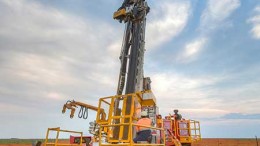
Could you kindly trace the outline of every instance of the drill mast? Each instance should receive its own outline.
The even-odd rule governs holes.
[[[146,16],[149,11],[149,8],[145,0],[125,0],[124,2],[117,12],[114,13],[114,18],[121,22],[125,22],[125,30],[121,52],[120,56],[121,66],[119,76],[118,86],[117,91],[117,95],[122,95],[125,88],[125,94],[133,93],[149,89],[150,85],[149,78],[144,78],[143,71],[144,56],[145,46],[145,36]],[[130,111],[132,98],[130,95],[127,99],[126,114],[130,114]],[[118,108],[119,104],[119,99],[115,101],[115,115],[120,115],[121,109]],[[125,126],[124,131],[124,137],[128,137],[128,126]],[[117,134],[119,129],[115,127],[114,138],[118,138]],[[125,122],[130,121],[127,118]],[[116,125],[118,122],[116,119],[115,121]],[[144,83],[148,83],[148,84],[144,86]]]
[[[124,38],[120,56],[121,66],[119,75],[119,79],[117,93],[118,95],[122,95],[125,86],[126,86],[125,90],[125,94],[132,93],[143,90],[143,64],[144,60],[145,42],[145,35],[146,15],[149,10],[147,3],[143,0],[139,0],[136,2],[127,1],[129,2],[127,4],[125,1],[118,11],[114,15],[114,19],[120,20],[120,22],[124,21],[126,24]],[[128,79],[125,81],[126,77]]]
[[[150,85],[151,81],[149,77],[144,77],[143,69],[145,46],[145,37],[146,17],[150,9],[145,0],[124,0],[122,6],[114,13],[113,18],[121,22],[125,22],[125,29],[121,51],[120,57],[119,57],[121,64],[118,81],[117,94],[114,96],[104,97],[99,99],[98,107],[76,101],[68,101],[63,107],[63,114],[68,109],[72,111],[70,117],[72,118],[77,107],[81,107],[79,114],[86,119],[87,108],[96,111],[97,111],[96,120],[90,123],[89,131],[93,136],[92,141],[94,146],[112,146],[116,145],[127,146],[132,146],[139,145],[143,146],[147,145],[160,146],[190,146],[192,142],[198,141],[201,139],[200,130],[200,125],[198,121],[190,120],[186,120],[181,118],[177,118],[173,115],[166,116],[163,118],[159,113],[156,103],[156,99],[152,93]],[[133,139],[138,131],[134,130],[138,127],[144,127],[152,131],[152,133],[149,140],[138,142],[143,142],[143,144],[134,143]],[[60,130],[59,128],[48,129],[44,146],[57,145],[57,141]],[[137,124],[136,122],[140,115],[141,110],[147,111],[149,117],[152,121],[152,125],[148,126]],[[55,143],[48,143],[48,135],[50,129],[58,132]],[[83,140],[82,132],[79,132],[63,130],[65,132],[79,133],[81,134],[79,145],[81,145]],[[76,144],[75,141],[70,143]]]

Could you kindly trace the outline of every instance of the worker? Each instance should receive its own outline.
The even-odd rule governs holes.
[[[136,144],[138,140],[139,141],[149,141],[149,137],[151,136],[151,131],[150,129],[146,127],[136,126],[137,135],[133,140]],[[147,111],[142,111],[141,114],[141,119],[138,120],[137,124],[140,125],[147,126],[151,126],[152,124],[152,120],[148,118],[148,114]]]
[[[178,109],[175,109],[174,112],[174,119],[179,120],[183,119],[182,118],[182,115],[178,113]]]
[[[161,115],[156,115],[156,121],[157,123],[156,124],[158,128],[161,128],[163,123],[163,120]]]

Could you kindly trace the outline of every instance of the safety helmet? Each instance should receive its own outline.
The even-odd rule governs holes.
[[[141,116],[145,117],[149,115],[148,114],[146,110],[145,110],[141,112]]]

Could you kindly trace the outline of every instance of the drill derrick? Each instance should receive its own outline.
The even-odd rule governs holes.
[[[144,87],[143,63],[144,63],[145,39],[146,14],[149,12],[149,8],[147,4],[144,0],[133,1],[129,0],[127,1],[125,0],[123,4],[118,11],[114,13],[114,19],[125,22],[125,30],[123,42],[120,56],[121,66],[119,76],[118,86],[117,91],[117,95],[122,95],[125,88],[125,94],[133,93],[145,90]],[[132,97],[128,95],[126,103],[128,105],[126,106],[125,115],[129,115],[131,111],[132,102]],[[115,101],[115,108],[114,115],[121,116],[121,110],[119,107],[120,98]],[[129,128],[128,126],[124,126],[124,132],[123,139],[127,138],[128,134]],[[114,138],[117,139],[118,137],[118,131],[119,127],[115,127],[114,134]],[[126,118],[124,122],[127,123],[129,122],[129,118]],[[115,120],[115,125],[120,121]]]
[[[150,85],[151,81],[149,77],[144,78],[143,67],[144,62],[145,38],[146,16],[150,9],[145,0],[124,0],[122,6],[114,13],[113,18],[125,23],[125,32],[124,34],[120,57],[119,57],[121,64],[119,75],[117,91],[117,95],[100,98],[98,106],[95,106],[76,101],[68,101],[63,107],[63,114],[67,109],[72,111],[71,112],[70,118],[72,118],[77,107],[80,107],[79,118],[83,117],[85,120],[87,117],[87,110],[90,109],[97,112],[95,121],[90,122],[89,133],[93,135],[92,137],[82,135],[82,132],[63,130],[59,128],[49,128],[46,135],[45,146],[49,146],[58,145],[58,140],[59,132],[67,132],[79,134],[82,136],[70,136],[70,144],[79,146],[83,143],[89,144],[93,144],[93,146],[112,146],[116,145],[127,146],[133,146],[138,145],[145,146],[149,145],[158,146],[190,146],[192,142],[195,142],[201,140],[200,127],[200,122],[193,120],[187,120],[178,115],[178,110],[174,110],[174,115],[165,116],[164,118],[159,113],[159,109],[156,104],[156,99],[152,93]],[[55,143],[49,143],[48,140],[49,131],[57,131]],[[148,117],[151,122],[150,126],[138,122]],[[142,113],[147,113],[146,116],[138,114],[142,111]],[[150,132],[150,134],[143,135],[142,132]]]

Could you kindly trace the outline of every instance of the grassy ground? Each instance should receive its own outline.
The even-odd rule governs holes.
[[[37,142],[38,141],[44,142],[45,139],[0,139],[0,144],[32,144]]]

